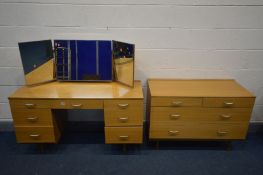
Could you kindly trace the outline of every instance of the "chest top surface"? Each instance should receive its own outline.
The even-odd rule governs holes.
[[[142,87],[140,81],[134,81],[134,87],[132,88],[126,86],[115,82],[75,82],[52,82],[40,85],[34,86],[23,86],[16,90],[13,94],[9,96],[9,99],[22,99],[26,98],[31,99],[143,99]]]
[[[150,92],[152,97],[209,97],[255,97],[255,96],[239,84],[234,80],[230,79],[224,79],[226,80],[220,79],[196,79],[192,80],[188,79],[149,79],[148,82]]]

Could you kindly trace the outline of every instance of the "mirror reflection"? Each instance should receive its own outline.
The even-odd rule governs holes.
[[[55,40],[54,43],[55,48],[56,68],[56,74],[57,80],[64,81],[112,81],[113,77],[112,70],[112,54],[111,50],[112,46],[111,47],[112,41],[96,40]]]
[[[18,43],[19,47],[20,54],[24,72],[26,85],[32,85],[41,83],[53,80],[54,78],[54,60],[52,48],[52,41],[50,40],[45,40],[41,41],[37,41],[27,42]]]
[[[135,45],[126,43],[115,41],[113,41],[113,55],[114,65],[115,77],[116,81],[117,81],[123,84],[133,87],[134,83],[134,46]]]

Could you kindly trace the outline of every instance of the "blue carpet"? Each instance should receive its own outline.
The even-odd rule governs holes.
[[[133,174],[140,175],[170,175],[168,174],[177,175],[217,175],[221,174],[240,175],[249,175],[247,174],[259,175],[263,174],[263,134],[249,134],[247,140],[233,142],[233,150],[227,151],[224,143],[220,142],[160,142],[160,150],[156,150],[153,143],[146,143],[142,145],[129,145],[126,153],[122,152],[122,147],[118,145],[105,145],[103,133],[65,133],[61,139],[60,144],[47,145],[44,153],[40,152],[36,145],[24,144],[16,144],[14,132],[0,132],[0,175],[13,175],[17,174],[36,175],[53,174],[60,175],[72,175],[93,174],[100,175],[104,174],[125,175]]]

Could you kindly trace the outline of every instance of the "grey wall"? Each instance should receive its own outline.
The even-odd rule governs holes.
[[[256,104],[253,113],[252,122],[263,122],[263,17],[263,0],[125,0],[18,0],[0,0],[0,121],[12,121],[11,116],[7,96],[24,83],[23,73],[17,43],[23,41],[50,39],[112,39],[136,43],[136,59],[135,78],[143,81],[144,89],[146,79],[155,77],[162,78],[234,78],[257,96]]]

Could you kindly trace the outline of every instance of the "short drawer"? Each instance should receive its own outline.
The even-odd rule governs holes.
[[[20,108],[27,109],[44,108],[50,108],[51,106],[51,101],[47,100],[10,100],[10,104],[11,108]]]
[[[16,138],[18,143],[55,143],[57,142],[54,129],[53,127],[15,127],[16,134]]]
[[[141,144],[143,140],[143,131],[142,127],[105,127],[105,142],[108,144]]]
[[[173,124],[184,122],[220,122],[224,123],[237,122],[249,122],[251,116],[252,108],[208,108],[196,107],[192,108],[186,107],[188,108],[181,107],[183,108],[163,107],[152,107],[151,110],[150,122],[153,123],[175,123]]]
[[[107,113],[116,112],[114,113],[124,111],[136,113],[141,113],[143,109],[143,100],[105,100],[104,103],[104,112],[107,114],[105,115],[109,114]]]
[[[236,124],[194,124],[184,123],[186,124],[178,125],[151,125],[150,130],[150,139],[205,139],[226,140],[245,139],[248,127],[248,124],[244,123]]]
[[[104,118],[105,126],[136,126],[143,125],[143,117],[142,112],[129,113],[127,112],[122,112],[114,113],[115,112],[111,113],[104,114]]]
[[[256,98],[204,98],[204,102],[203,103],[205,107],[230,107],[228,108],[235,107],[253,107],[255,99]]]
[[[55,109],[102,109],[103,107],[103,100],[55,100],[53,101],[52,102],[52,108]]]
[[[198,106],[202,106],[202,98],[180,98],[164,97],[153,97],[151,100],[151,106],[161,106],[178,107],[188,107],[193,106],[191,107]]]
[[[39,125],[46,126],[51,126],[53,125],[52,118],[52,113],[50,109],[27,109],[19,108],[17,109],[11,109],[12,113],[12,118],[13,116],[15,126],[25,125],[32,126],[41,126]]]

